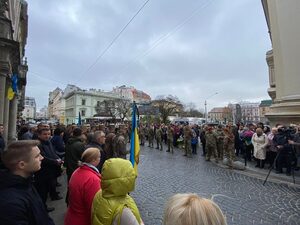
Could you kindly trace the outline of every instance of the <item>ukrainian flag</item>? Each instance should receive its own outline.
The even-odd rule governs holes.
[[[132,127],[131,140],[130,159],[136,173],[137,174],[138,174],[137,170],[137,166],[139,162],[140,145],[139,144],[138,129],[137,131],[138,125],[138,110],[135,102],[133,103],[132,114]]]

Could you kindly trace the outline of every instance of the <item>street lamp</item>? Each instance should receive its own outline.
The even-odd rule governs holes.
[[[207,97],[205,101],[205,122],[207,123],[208,118],[207,111],[207,100],[212,97],[218,94],[218,92],[215,92],[215,93]]]

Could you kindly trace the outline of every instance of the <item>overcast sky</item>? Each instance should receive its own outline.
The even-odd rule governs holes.
[[[184,103],[194,102],[198,108],[203,110],[206,98],[209,110],[218,106],[223,106],[243,100],[258,101],[269,98],[266,90],[269,86],[267,65],[265,59],[265,52],[271,49],[271,44],[261,2],[260,0],[150,0],[103,56],[98,58],[126,24],[141,7],[146,0],[55,0],[48,1],[40,0],[28,0],[29,29],[26,50],[29,68],[26,95],[36,98],[38,109],[47,104],[49,91],[59,87],[64,89],[67,84],[74,84],[82,88],[95,88],[110,91],[113,87],[123,85],[132,86],[147,93],[154,99],[159,95],[175,95]],[[95,65],[90,67],[98,59]]]

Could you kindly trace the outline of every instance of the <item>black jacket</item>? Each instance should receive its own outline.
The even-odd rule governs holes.
[[[78,161],[81,160],[81,156],[83,152],[85,149],[84,143],[82,142],[80,138],[76,137],[70,137],[68,141],[65,148],[65,165],[68,178],[69,179],[73,173],[78,167]]]
[[[35,179],[38,180],[49,179],[54,178],[58,176],[60,172],[60,166],[56,160],[60,158],[56,155],[55,150],[51,142],[49,141],[44,141],[40,140],[41,144],[38,145],[39,148],[41,152],[41,154],[44,158],[42,161],[41,165],[41,169],[35,174]]]
[[[54,223],[50,217],[49,217],[44,205],[32,183],[32,177],[26,179],[20,176],[14,175],[7,171],[1,170],[0,173],[0,221],[1,225],[54,225]]]

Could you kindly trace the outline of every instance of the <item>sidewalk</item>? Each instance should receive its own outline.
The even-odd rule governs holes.
[[[58,178],[58,182],[62,184],[62,186],[58,187],[57,186],[57,191],[59,191],[61,196],[65,197],[61,200],[56,201],[52,201],[48,199],[47,204],[47,205],[51,207],[55,207],[55,209],[53,212],[49,213],[49,216],[54,220],[55,224],[56,225],[64,225],[64,216],[67,209],[66,202],[65,204],[65,199],[67,188],[67,178],[65,174],[64,174]]]
[[[267,181],[271,181],[277,183],[284,183],[288,185],[300,187],[300,170],[296,171],[294,171],[295,185],[293,179],[293,175],[289,176],[286,176],[285,172],[285,168],[283,168],[283,173],[279,174],[275,174],[275,169],[272,170],[267,180]],[[260,179],[261,179],[263,183],[266,178],[269,171],[268,167],[270,166],[267,163],[263,169],[255,167],[256,163],[256,162],[252,160],[251,162],[247,161],[247,165],[245,170],[234,170],[235,172]],[[211,162],[220,167],[225,168],[223,169],[228,169],[228,166],[224,165],[222,162],[216,163],[212,159]],[[203,152],[202,148],[202,144],[199,143],[197,147],[197,151],[201,154]],[[237,161],[238,161],[244,164],[244,158],[240,157],[237,157]],[[177,148],[183,151],[183,147],[179,147]],[[300,157],[298,157],[298,165],[299,167]]]
[[[268,181],[270,181],[278,183],[286,183],[284,184],[300,187],[300,171],[294,171],[295,185],[293,182],[293,175],[289,176],[286,176],[285,172],[285,168],[284,167],[283,172],[284,173],[278,174],[275,173],[276,169],[272,169],[272,170],[267,180]],[[255,177],[262,180],[262,182],[266,179],[267,175],[269,172],[269,164],[266,164],[264,169],[263,167],[263,169],[255,167],[256,163],[257,162],[251,161],[247,161],[247,165],[245,170],[234,170],[235,172],[243,174],[248,176]],[[221,163],[216,163],[214,164],[218,165],[223,168],[228,168],[227,166]],[[242,162],[244,165],[244,158],[239,157],[238,156],[237,161]]]

